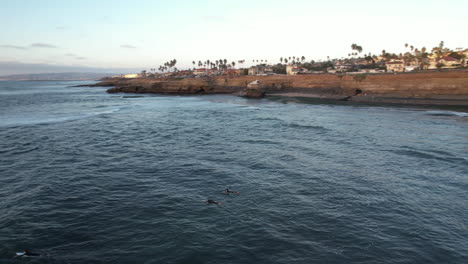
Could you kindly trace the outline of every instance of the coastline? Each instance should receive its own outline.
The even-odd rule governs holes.
[[[139,78],[131,79],[116,78],[104,80],[95,84],[87,85],[81,85],[95,87],[99,86],[112,87],[106,91],[112,93],[152,93],[173,95],[194,94],[239,94],[245,91],[248,84],[256,80],[260,81],[266,97],[292,97],[313,98],[319,100],[349,101],[358,103],[387,104],[432,105],[468,106],[468,71],[458,71],[456,72],[425,72],[401,74],[367,74],[358,76],[325,74],[304,75],[240,76],[229,77],[222,76],[203,78],[165,79]]]
[[[359,103],[370,103],[397,104],[420,105],[429,105],[452,106],[466,106],[468,109],[468,98],[460,99],[455,96],[451,98],[438,99],[434,98],[429,99],[423,98],[409,98],[387,97],[378,97],[372,96],[361,95],[357,96],[354,96],[345,101]],[[297,98],[306,98],[322,100],[329,100],[344,101],[342,97],[338,96],[323,96],[318,94],[300,93],[275,93],[271,94],[268,94],[267,97],[274,97]]]

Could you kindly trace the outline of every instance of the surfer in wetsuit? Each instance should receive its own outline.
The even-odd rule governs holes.
[[[32,252],[28,250],[24,249],[22,253],[17,253],[15,257],[21,257],[26,256],[30,257],[41,256],[41,254]]]
[[[204,201],[208,204],[212,204],[221,205],[222,203],[217,201],[211,200],[206,200],[208,201]]]
[[[229,190],[229,188],[226,188],[223,193],[227,195],[231,193],[239,195],[240,193],[241,192],[237,192]]]

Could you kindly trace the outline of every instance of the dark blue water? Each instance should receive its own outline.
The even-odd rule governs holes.
[[[269,100],[248,100],[230,96],[175,97],[147,95],[140,97],[107,93],[101,88],[66,88],[77,82],[0,82],[0,263],[468,263],[468,113],[434,109],[286,103]],[[25,248],[48,255],[40,258],[12,259],[13,254]],[[221,194],[226,187],[242,192],[239,196]],[[221,206],[204,204],[205,199],[223,201]]]

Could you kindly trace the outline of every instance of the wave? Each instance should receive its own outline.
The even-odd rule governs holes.
[[[76,115],[57,117],[48,117],[36,119],[30,120],[32,119],[26,120],[13,120],[9,122],[0,123],[0,127],[19,127],[23,126],[42,125],[46,125],[56,123],[60,123],[74,121],[88,118],[101,115],[111,114],[122,110],[122,108],[114,108],[108,110],[93,112],[88,113],[80,115]]]
[[[272,121],[277,123],[273,125],[276,126],[284,126],[292,128],[300,129],[304,129],[317,130],[325,132],[325,131],[329,131],[331,130],[327,128],[319,125],[312,125],[304,124],[293,122],[287,122],[281,119],[274,117],[256,117],[258,118],[254,118],[251,120],[268,121]]]
[[[252,118],[252,120],[268,121],[282,121],[281,119],[273,117],[258,117],[256,118]]]
[[[281,143],[274,141],[270,140],[254,139],[248,139],[246,140],[240,140],[239,142],[251,144],[261,144],[274,145],[278,145]]]
[[[146,96],[123,96],[121,98],[129,99],[138,98],[142,98]]]
[[[325,131],[328,131],[331,130],[322,126],[314,125],[309,125],[294,123],[288,123],[287,126],[294,128],[309,129]]]
[[[420,150],[413,148],[404,148],[402,149],[396,150],[392,150],[390,151],[396,154],[401,155],[403,155],[412,158],[419,158],[423,159],[436,160],[452,163],[466,163],[466,161],[463,157],[459,157],[450,153],[438,151],[430,150],[425,150],[427,151]]]
[[[446,111],[428,111],[424,114],[432,116],[447,116],[464,117],[468,117],[468,113],[464,112]]]

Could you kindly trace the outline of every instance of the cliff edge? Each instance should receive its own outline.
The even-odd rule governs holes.
[[[258,80],[262,85],[262,91],[268,96],[306,97],[354,101],[361,102],[384,102],[442,104],[463,105],[468,106],[468,71],[457,71],[455,72],[429,72],[394,74],[369,74],[347,75],[322,74],[290,76],[286,75],[258,76],[243,76],[231,77],[221,76],[201,78],[191,78],[164,80],[147,78],[107,80],[102,84],[109,87],[110,83],[115,87],[108,90],[109,93],[149,93],[172,94],[237,94],[245,90],[248,84]]]

